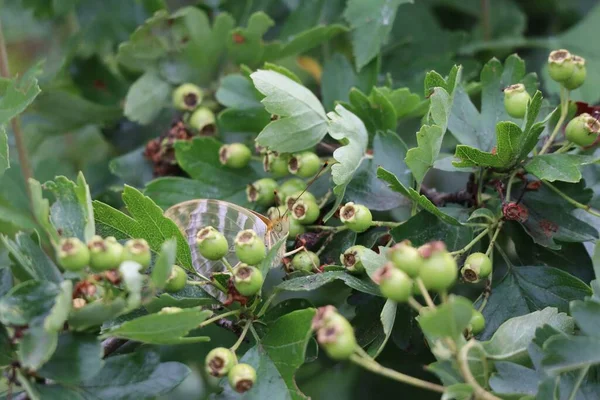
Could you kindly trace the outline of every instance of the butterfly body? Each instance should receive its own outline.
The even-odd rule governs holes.
[[[199,272],[206,275],[223,270],[225,266],[219,261],[211,261],[201,256],[196,245],[196,234],[203,227],[212,226],[223,234],[227,239],[230,246],[229,252],[225,257],[230,264],[235,265],[237,261],[234,250],[234,238],[240,230],[253,229],[269,248],[288,233],[289,227],[286,216],[273,221],[254,211],[226,201],[211,199],[197,199],[176,204],[165,211],[165,216],[173,220],[185,236],[191,251],[193,266]],[[277,258],[273,261],[273,265],[278,265],[285,250],[283,245]]]

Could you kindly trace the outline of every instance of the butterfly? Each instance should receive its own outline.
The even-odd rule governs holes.
[[[284,215],[272,220],[257,212],[226,201],[213,199],[195,199],[176,204],[165,211],[164,215],[174,221],[186,238],[192,254],[193,267],[200,273],[206,275],[216,271],[221,262],[208,260],[201,255],[197,249],[196,242],[196,235],[199,230],[207,226],[212,226],[223,234],[227,239],[231,249],[225,257],[230,264],[235,265],[237,261],[234,250],[234,238],[240,230],[251,229],[255,231],[259,237],[263,238],[268,250],[280,240],[288,235],[289,227],[288,216]],[[272,266],[279,265],[285,251],[285,246],[281,246],[276,256],[272,262]]]

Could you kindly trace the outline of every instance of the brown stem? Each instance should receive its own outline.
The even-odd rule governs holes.
[[[24,140],[24,136],[22,131],[19,117],[15,116],[11,121],[13,133],[14,134],[20,165],[21,167],[30,204],[32,207],[32,199],[29,186],[29,179],[33,177],[32,171],[29,160]],[[0,75],[6,78],[10,78],[10,74],[7,51],[1,23],[0,21]]]
[[[117,338],[108,338],[102,342],[103,352],[103,358],[105,358],[117,350],[127,342],[129,340]]]
[[[483,30],[484,37],[484,41],[489,41],[491,38],[490,12],[490,4],[489,0],[481,0],[481,14]]]
[[[455,192],[448,193],[442,192],[438,192],[434,189],[428,187],[424,185],[421,185],[420,193],[424,195],[433,203],[439,207],[443,206],[447,203],[454,203],[464,205],[470,205],[474,203],[474,198],[473,193],[467,190],[462,190]]]

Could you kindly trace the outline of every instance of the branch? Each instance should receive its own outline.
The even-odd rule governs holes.
[[[424,185],[421,185],[421,194],[425,195],[432,203],[438,207],[444,206],[447,203],[452,203],[464,205],[468,206],[474,204],[475,199],[473,193],[466,190],[462,190],[455,192],[445,193],[447,192],[437,192],[437,189],[430,188]]]

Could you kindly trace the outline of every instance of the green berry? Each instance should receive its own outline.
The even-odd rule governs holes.
[[[349,248],[340,255],[340,260],[343,266],[350,272],[359,274],[364,272],[365,268],[362,262],[362,258],[367,250],[366,246],[358,245],[354,245]]]
[[[246,167],[250,162],[252,154],[250,149],[245,145],[241,143],[224,144],[219,150],[219,159],[221,164],[231,168],[237,169]]]
[[[281,184],[278,189],[277,196],[281,204],[284,204],[285,199],[290,196],[296,193],[300,193],[306,189],[306,185],[305,181],[299,178],[290,178]]]
[[[317,331],[317,340],[329,357],[335,360],[347,360],[356,350],[357,344],[353,329],[349,322],[339,314],[337,316],[332,318]]]
[[[229,251],[229,245],[227,240],[223,234],[210,225],[199,230],[196,235],[196,243],[198,250],[203,257],[209,260],[218,260],[224,257]]]
[[[177,292],[183,289],[187,282],[187,274],[184,269],[176,265],[172,265],[171,272],[165,284],[164,290],[171,293]]]
[[[476,252],[469,255],[466,260],[461,271],[463,278],[466,282],[475,283],[479,281],[488,277],[492,271],[492,263],[489,257],[485,254],[480,252]]]
[[[117,268],[121,262],[123,250],[123,246],[118,243],[114,237],[110,237],[103,239],[99,236],[94,236],[88,244],[90,255],[90,266],[93,271],[104,271]]]
[[[478,310],[473,310],[473,313],[470,322],[471,329],[473,334],[476,335],[483,331],[485,327],[485,319],[481,312],[477,311]]]
[[[252,203],[256,203],[262,206],[268,206],[274,203],[275,199],[275,192],[277,189],[277,182],[270,178],[263,178],[256,181],[252,184],[247,186],[246,191],[248,201]]]
[[[418,277],[421,266],[423,265],[423,260],[416,248],[412,246],[411,241],[405,240],[396,244],[388,251],[387,256],[389,260],[393,263],[395,267],[403,271],[412,278]]]
[[[314,223],[318,219],[320,214],[320,210],[316,202],[306,201],[301,199],[296,202],[293,206],[291,212],[291,217],[304,225],[309,225]]]
[[[423,282],[425,287],[429,290],[437,292],[441,292],[450,288],[456,281],[458,273],[457,265],[454,259],[447,250],[443,242],[432,242],[419,247],[419,252],[424,259],[423,264],[419,273],[419,277]]]
[[[548,65],[550,77],[555,81],[561,83],[569,79],[573,73],[575,67],[573,61],[571,53],[569,51],[562,49],[551,52],[548,59]]]
[[[413,282],[411,278],[404,272],[396,268],[394,264],[388,261],[385,265],[376,271],[373,277],[374,281],[379,284],[381,292],[386,298],[399,303],[406,302],[412,296]]]
[[[340,220],[351,230],[359,233],[365,231],[371,227],[372,217],[370,210],[363,205],[355,204],[352,202],[347,202],[340,210]]]
[[[293,193],[285,198],[285,204],[289,210],[292,210],[293,206],[297,201],[302,200],[306,202],[312,202],[317,203],[315,196],[311,193],[307,191],[299,191],[294,193]]]
[[[282,218],[285,214],[287,210],[286,206],[281,205],[280,206],[274,207],[270,207],[267,211],[267,215],[270,220],[274,221]]]
[[[208,375],[216,377],[223,377],[228,374],[234,365],[236,365],[236,358],[232,351],[226,348],[222,347],[218,347],[211,350],[207,355],[205,359],[205,369]]]
[[[90,253],[88,248],[82,241],[75,237],[70,238],[65,238],[60,240],[57,252],[57,260],[61,267],[69,271],[79,271],[89,264],[90,258]]]
[[[234,268],[233,275],[234,286],[241,295],[246,296],[252,296],[260,292],[264,281],[263,275],[258,268],[242,263]]]
[[[288,220],[289,228],[288,233],[289,231],[289,238],[294,238],[306,232],[306,227],[300,223],[301,222],[295,219],[291,218],[289,219]]]
[[[292,174],[305,178],[313,177],[319,170],[321,166],[321,161],[317,155],[313,152],[304,152],[292,155],[288,162],[288,171]]]
[[[289,173],[287,168],[288,162],[290,158],[290,154],[286,153],[281,154],[274,152],[268,152],[263,159],[263,165],[265,172],[269,172],[273,177],[277,178],[281,178],[288,175]]]
[[[215,116],[213,112],[209,108],[205,107],[199,107],[194,111],[190,117],[189,121],[189,125],[194,129],[198,131],[203,131],[206,127],[215,126]]]
[[[250,390],[253,386],[256,381],[256,372],[254,368],[247,364],[241,363],[233,366],[229,372],[228,376],[228,380],[230,385],[232,389],[239,393],[244,393]]]
[[[526,90],[524,85],[519,83],[509,86],[504,89],[504,105],[507,112],[511,117],[516,118],[523,118],[526,113],[528,104],[530,100],[530,96]]]
[[[336,319],[345,319],[337,311],[336,306],[328,305],[317,308],[316,312],[312,320],[311,325],[312,330],[316,331],[322,328],[327,324]]]
[[[203,91],[197,86],[193,84],[189,83],[185,83],[176,88],[173,92],[172,97],[173,105],[176,109],[184,111],[189,111],[193,110],[201,103],[203,96]]]
[[[584,113],[572,119],[567,125],[565,129],[566,138],[570,141],[580,146],[585,147],[593,145],[596,141],[600,132],[600,122],[589,114]]]
[[[309,251],[303,251],[296,254],[292,260],[292,266],[294,270],[310,272],[319,267],[320,265],[320,261],[318,256],[316,253]]]
[[[266,255],[266,247],[262,239],[252,230],[250,229],[238,232],[235,239],[235,251],[238,258],[241,262],[251,265],[256,265],[264,259]]]
[[[123,261],[133,261],[138,263],[144,268],[150,267],[151,259],[151,251],[148,244],[146,240],[142,239],[131,239],[126,242],[123,249],[122,258]]]
[[[574,90],[582,86],[585,81],[587,74],[587,70],[585,60],[584,58],[579,56],[573,55],[572,57],[574,68],[572,75],[567,80],[562,83],[565,88],[569,90]]]
[[[184,269],[177,265],[172,265],[171,273],[165,285],[164,290],[168,292],[173,293],[177,292],[183,289],[187,282],[187,274]]]

